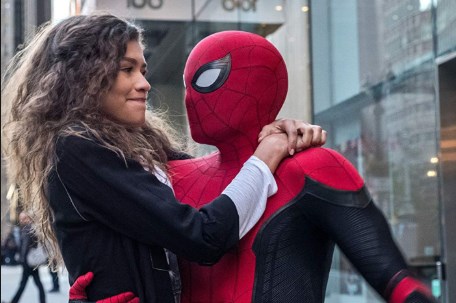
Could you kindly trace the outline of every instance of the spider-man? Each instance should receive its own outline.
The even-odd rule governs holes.
[[[326,148],[312,148],[283,161],[275,174],[279,190],[268,202],[266,211],[261,220],[240,242],[238,246],[210,268],[181,260],[181,273],[183,281],[183,302],[323,302],[334,244],[335,242],[372,287],[387,300],[394,302],[431,302],[431,295],[423,285],[409,275],[404,259],[391,237],[389,227],[384,217],[372,201],[362,179],[352,165],[337,152]],[[199,207],[215,198],[232,179],[257,146],[257,135],[263,127],[275,119],[284,102],[287,90],[287,73],[284,61],[274,46],[261,36],[245,32],[228,31],[214,34],[201,41],[191,53],[185,66],[186,104],[192,137],[197,142],[216,146],[219,151],[203,158],[172,162],[173,184],[176,195],[182,202]]]
[[[283,160],[275,175],[279,191],[268,200],[266,211],[258,224],[228,253],[216,265],[206,266],[180,260],[180,267],[183,286],[182,302],[323,302],[335,243],[373,288],[388,302],[435,302],[428,288],[411,275],[404,259],[392,238],[387,221],[373,202],[363,180],[352,165],[340,154],[328,148],[312,148]],[[287,70],[282,57],[275,47],[260,35],[240,31],[224,31],[212,35],[199,42],[189,56],[184,73],[186,92],[185,102],[193,139],[200,143],[217,146],[218,151],[204,157],[170,162],[170,172],[175,193],[179,200],[195,207],[200,207],[218,196],[250,157],[258,143],[258,135],[263,127],[275,119],[284,102],[287,91]]]

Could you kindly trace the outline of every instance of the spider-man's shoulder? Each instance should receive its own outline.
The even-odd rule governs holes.
[[[342,155],[336,151],[328,148],[316,147],[318,148],[310,148],[291,157],[286,159],[281,163],[279,168],[276,173],[277,177],[283,180],[287,179],[292,180],[300,179],[304,177],[308,177],[318,182],[338,190],[358,190],[364,186],[364,181],[354,166]]]

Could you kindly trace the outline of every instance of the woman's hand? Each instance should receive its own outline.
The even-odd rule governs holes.
[[[298,152],[310,147],[322,146],[326,143],[327,132],[317,125],[313,125],[300,120],[290,119],[278,119],[271,123],[263,127],[263,128],[259,135],[258,142],[262,142],[264,138],[270,135],[284,133],[288,136],[288,151],[289,155],[293,155],[296,152]]]
[[[272,173],[274,173],[279,164],[285,157],[289,156],[289,152],[287,146],[287,135],[282,132],[280,133],[273,133],[263,138],[255,150],[254,155],[261,160],[268,166]]]

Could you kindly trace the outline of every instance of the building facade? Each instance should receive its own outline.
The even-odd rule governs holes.
[[[188,135],[182,78],[185,61],[192,47],[204,37],[222,30],[243,30],[260,34],[272,42],[284,56],[289,72],[289,90],[286,102],[279,116],[296,118],[322,125],[329,132],[327,147],[338,150],[355,165],[366,182],[375,202],[389,220],[393,235],[411,267],[432,289],[439,302],[456,303],[456,195],[455,191],[456,175],[456,0],[374,0],[370,1],[348,0],[152,0],[70,0],[69,14],[83,14],[98,10],[108,11],[133,20],[145,28],[146,56],[150,69],[148,79],[152,86],[152,107],[164,110],[184,135]],[[351,266],[340,251],[335,251],[325,302],[330,303],[342,302],[359,303],[382,302]],[[34,1],[2,1],[2,17],[8,16],[2,19],[2,71],[5,55],[14,52],[3,40],[13,41],[16,32],[10,27],[14,3],[30,3]],[[211,147],[197,146],[196,155],[212,151]],[[5,191],[2,185],[2,232],[3,227]],[[26,25],[14,23],[14,27]]]
[[[357,1],[311,0],[311,37],[314,122],[321,125],[330,132],[328,146],[337,149],[356,166],[367,183],[375,202],[388,218],[395,238],[412,269],[429,285],[440,302],[456,302],[456,276],[454,223],[456,196],[448,181],[455,185],[456,137],[456,97],[454,93],[456,85],[456,0],[430,1],[390,0]],[[327,302],[381,302],[354,271],[339,251],[335,253],[333,267]]]

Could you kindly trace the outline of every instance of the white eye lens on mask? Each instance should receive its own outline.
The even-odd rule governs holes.
[[[208,87],[216,82],[221,72],[221,69],[209,69],[205,71],[198,77],[195,84],[200,87]]]
[[[197,91],[201,93],[209,93],[214,91],[219,88],[224,84],[230,73],[231,67],[231,58],[230,53],[224,57],[218,60],[213,61],[205,64],[199,68],[193,77],[191,84],[193,88]]]

